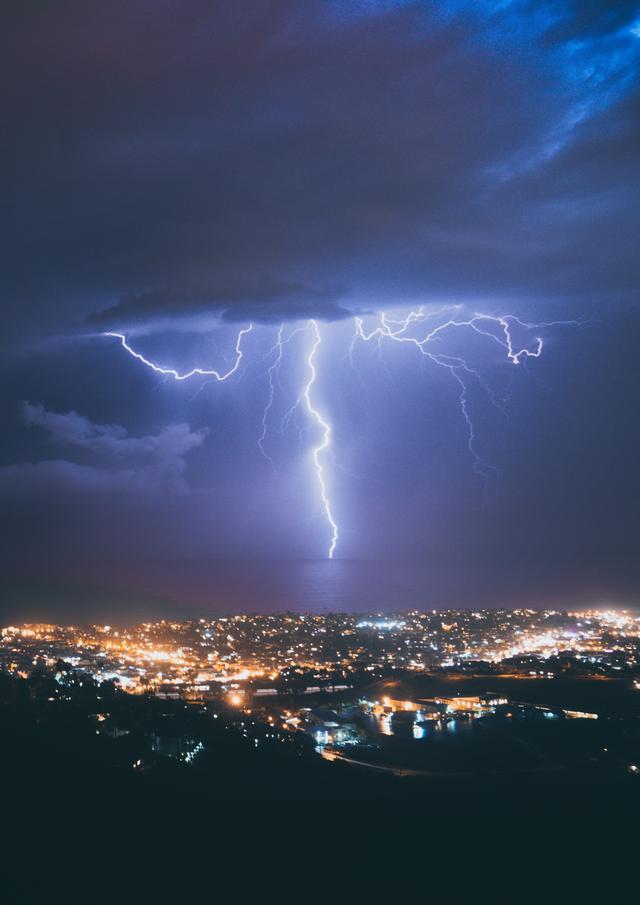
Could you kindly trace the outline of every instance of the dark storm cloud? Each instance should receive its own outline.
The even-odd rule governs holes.
[[[125,297],[115,305],[88,318],[89,323],[111,327],[123,324],[159,321],[170,321],[180,317],[205,314],[218,315],[222,321],[251,321],[259,323],[278,322],[313,316],[329,321],[340,320],[353,315],[353,311],[338,303],[346,291],[338,288],[319,288],[305,285],[299,282],[285,282],[271,278],[264,278],[251,284],[229,286],[215,289],[184,289],[180,291],[148,291]]]
[[[0,469],[0,493],[13,495],[32,494],[54,490],[57,495],[72,490],[134,488],[138,491],[152,487],[185,487],[182,477],[185,467],[185,455],[203,444],[207,430],[192,431],[186,423],[170,424],[155,435],[133,437],[119,424],[98,424],[74,411],[63,413],[48,411],[42,404],[34,405],[23,402],[23,415],[26,425],[45,430],[51,445],[88,451],[100,457],[100,463],[96,466],[56,459],[10,466]]]
[[[624,238],[632,230],[637,167],[628,157],[623,178],[616,163],[637,140],[637,121],[623,115],[637,61],[638,38],[631,28],[636,4],[583,3],[324,3],[313,0],[206,3],[198,0],[181,3],[113,0],[110,4],[67,0],[54,4],[4,5],[6,139],[3,147],[5,299],[19,320],[37,311],[43,330],[78,323],[100,311],[137,320],[211,305],[228,319],[315,316],[334,320],[349,310],[411,300],[528,298],[550,303],[601,303],[592,286],[624,272],[613,301],[630,300],[638,262]],[[592,156],[594,118],[606,140]],[[348,303],[330,288],[346,287]]]

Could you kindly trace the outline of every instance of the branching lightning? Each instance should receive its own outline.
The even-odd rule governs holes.
[[[282,360],[283,348],[283,332],[284,326],[282,323],[278,330],[277,339],[275,345],[268,351],[267,356],[276,352],[274,360],[269,367],[267,371],[269,384],[269,392],[268,399],[263,412],[262,421],[262,432],[257,442],[261,453],[265,459],[269,462],[275,471],[275,462],[267,453],[264,447],[264,442],[267,435],[268,416],[274,400],[274,375],[277,371]]]
[[[515,365],[541,356],[543,348],[542,329],[558,325],[579,325],[579,321],[555,321],[536,324],[523,321],[514,315],[494,315],[479,313],[465,319],[448,316],[456,309],[451,307],[428,311],[421,307],[404,317],[391,316],[384,311],[377,315],[377,325],[367,331],[362,317],[354,317],[355,328],[348,350],[348,358],[354,372],[360,376],[353,359],[358,342],[376,342],[381,357],[384,343],[392,342],[414,346],[426,360],[448,371],[457,383],[459,408],[467,430],[467,447],[472,460],[474,472],[484,479],[486,492],[489,481],[498,479],[498,468],[484,461],[477,447],[477,436],[470,407],[469,388],[474,384],[480,388],[494,407],[507,417],[503,399],[494,392],[482,375],[457,352],[452,354],[439,345],[450,332],[463,330],[472,331],[498,345],[508,361]],[[298,333],[311,331],[312,345],[306,360],[306,377],[293,403],[281,418],[280,431],[285,432],[293,415],[303,408],[320,433],[320,440],[311,450],[311,461],[330,535],[327,557],[332,560],[339,541],[339,528],[334,516],[325,474],[326,456],[333,457],[331,424],[315,405],[313,396],[318,376],[317,353],[323,339],[318,322],[313,318],[304,326],[297,326],[285,337],[285,324],[280,325],[275,342],[263,356],[263,362],[270,362],[267,369],[268,393],[261,420],[262,430],[257,442],[260,453],[275,469],[275,461],[264,448],[277,389],[282,390],[279,374],[285,345]],[[163,366],[147,358],[131,346],[124,333],[108,332],[103,335],[117,339],[128,354],[155,373],[181,381],[196,377],[211,378],[222,383],[237,372],[244,356],[243,339],[254,327],[250,324],[238,331],[235,344],[235,359],[227,371],[196,367],[184,372]],[[514,336],[521,329],[533,334],[533,340],[529,345],[519,343]]]
[[[538,330],[558,325],[577,325],[578,321],[557,321],[535,324],[524,322],[514,315],[494,315],[479,313],[465,320],[450,318],[434,327],[421,337],[409,332],[412,325],[423,323],[430,317],[421,307],[401,319],[391,318],[384,312],[380,312],[378,325],[368,332],[364,328],[363,318],[355,317],[355,330],[349,350],[350,359],[353,367],[353,355],[355,344],[359,339],[367,343],[374,339],[380,344],[384,339],[414,346],[424,356],[437,365],[448,370],[459,386],[459,405],[467,430],[467,447],[472,459],[474,471],[484,479],[486,492],[489,479],[499,477],[497,468],[483,460],[476,446],[476,433],[469,406],[467,384],[464,377],[472,377],[480,386],[494,406],[506,417],[505,407],[477,370],[469,366],[464,358],[430,350],[429,345],[443,338],[444,332],[456,329],[467,328],[495,342],[503,348],[509,361],[516,365],[528,358],[539,358],[543,348],[543,339],[538,335],[534,336],[534,348],[517,347],[513,338],[513,326],[528,330]]]
[[[262,432],[257,442],[262,455],[271,465],[275,471],[275,461],[270,457],[263,446],[267,436],[269,413],[274,403],[275,389],[275,382],[282,362],[284,345],[288,344],[295,335],[303,331],[302,327],[296,328],[284,339],[284,324],[281,324],[278,330],[276,341],[263,358],[264,361],[275,353],[274,359],[267,370],[269,391],[267,402],[263,411],[262,422]],[[298,399],[294,407],[298,405],[300,400]]]
[[[416,311],[412,311],[403,319],[391,319],[384,311],[379,314],[379,325],[366,334],[361,316],[355,318],[356,332],[355,336],[365,341],[378,337],[413,344],[425,355],[430,356],[426,346],[449,329],[467,327],[501,345],[507,353],[507,358],[514,364],[519,364],[523,358],[539,358],[543,348],[543,339],[539,336],[535,336],[535,348],[529,349],[525,346],[516,351],[512,334],[514,324],[529,331],[561,325],[578,325],[579,321],[556,321],[541,323],[526,323],[514,315],[497,316],[486,314],[477,314],[466,320],[449,319],[433,328],[421,339],[407,334],[408,329],[413,323],[426,321],[428,317],[422,306]],[[499,328],[494,332],[484,327],[491,323]]]

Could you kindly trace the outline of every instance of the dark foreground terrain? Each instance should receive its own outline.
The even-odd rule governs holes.
[[[350,829],[367,835],[397,830],[422,830],[446,836],[481,827],[542,832],[588,826],[595,830],[630,827],[640,804],[640,776],[585,759],[571,769],[495,773],[486,762],[474,773],[434,777],[396,776],[319,757],[305,733],[282,733],[256,721],[244,725],[234,716],[181,702],[127,695],[106,683],[101,685],[60,673],[37,673],[26,679],[0,674],[0,766],[3,788],[3,831],[39,826],[44,821],[56,820],[77,832],[79,827],[166,839],[184,831],[242,837],[292,830],[298,839]]]

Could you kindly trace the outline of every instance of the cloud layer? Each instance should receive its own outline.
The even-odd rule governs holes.
[[[80,324],[88,314],[107,324],[177,316],[208,308],[228,319],[270,320],[305,315],[336,319],[348,310],[411,301],[503,300],[561,305],[606,306],[634,301],[638,275],[633,236],[638,201],[637,4],[597,2],[423,2],[319,3],[315,0],[260,0],[252,4],[115,0],[108,4],[69,0],[55,4],[5,4],[2,23],[11,141],[3,150],[5,248],[4,297],[18,315],[30,308],[45,326]]]
[[[89,464],[63,459],[52,459],[7,466],[0,470],[0,493],[19,496],[53,492],[57,495],[71,491],[122,490],[141,492],[152,490],[181,490],[186,488],[183,477],[188,453],[202,445],[207,433],[206,428],[194,432],[186,423],[170,424],[155,435],[132,438],[120,424],[97,424],[74,411],[59,413],[49,411],[42,405],[23,402],[23,417],[26,425],[44,430],[51,445],[73,451],[81,450],[91,453]]]

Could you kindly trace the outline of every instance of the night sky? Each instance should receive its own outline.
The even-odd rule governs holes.
[[[247,610],[637,604],[640,592],[640,337],[638,207],[640,4],[599,0],[390,2],[383,0],[100,0],[8,0],[0,9],[2,80],[1,296],[3,317],[0,390],[3,424],[0,465],[1,620],[132,618],[142,615]],[[418,340],[439,324],[505,316],[522,358],[509,360],[502,323],[488,319],[441,330],[423,355],[415,343],[354,339],[358,316],[366,333],[420,309],[424,317],[400,335]],[[330,448],[320,453],[331,511],[340,532],[333,560],[327,559],[331,533],[313,460],[324,431],[304,400],[317,325],[311,404],[331,430]],[[114,332],[148,360],[179,372],[233,368],[238,332],[254,324],[239,340],[243,358],[229,378],[163,376],[127,354]]]

